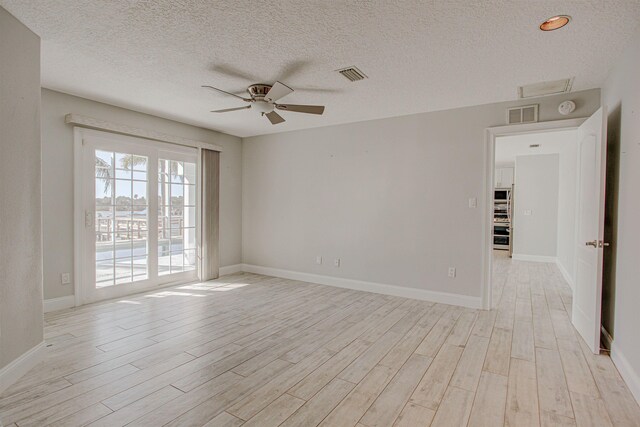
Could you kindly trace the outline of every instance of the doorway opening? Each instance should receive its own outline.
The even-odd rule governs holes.
[[[194,281],[198,279],[199,214],[198,149],[104,132],[83,129],[80,133],[78,172],[76,178],[79,194],[78,205],[84,220],[77,230],[81,250],[77,259],[81,279],[76,288],[76,298],[80,304],[88,303],[148,290],[161,285]]]
[[[487,129],[486,192],[487,209],[485,213],[485,273],[483,300],[485,309],[496,308],[497,299],[492,298],[492,291],[501,292],[499,280],[506,277],[505,271],[510,268],[517,269],[520,277],[529,281],[530,289],[536,289],[555,274],[561,284],[567,283],[565,299],[568,317],[593,352],[600,350],[600,334],[602,275],[604,204],[604,180],[606,156],[604,113],[600,110],[589,118],[500,127]],[[529,270],[537,272],[541,277],[529,278]],[[550,292],[564,292],[561,286],[553,288]],[[534,266],[547,265],[543,270]]]

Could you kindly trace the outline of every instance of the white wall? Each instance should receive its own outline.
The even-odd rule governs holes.
[[[45,300],[73,294],[73,285],[61,285],[60,275],[63,271],[73,273],[73,126],[64,123],[64,116],[68,113],[75,113],[123,124],[216,144],[223,147],[221,156],[220,199],[220,266],[226,266],[241,263],[241,213],[242,209],[241,188],[242,151],[240,138],[176,122],[49,90],[42,89],[42,151],[44,160],[42,166],[43,188],[44,292]]]
[[[575,228],[577,197],[577,136],[574,130],[570,135],[565,136],[566,141],[562,146],[559,156],[558,217],[557,250],[557,262],[565,278],[572,288],[575,282]]]
[[[395,285],[409,289],[450,293],[480,299],[483,255],[482,239],[483,215],[484,132],[487,127],[505,124],[505,108],[524,103],[509,102],[248,138],[243,142],[243,263],[300,272]],[[578,109],[571,117],[587,117],[599,107],[599,90],[593,90],[562,96],[552,96],[525,103],[539,102],[541,121],[565,118],[557,113],[557,104],[568,98],[577,101]],[[457,267],[457,278],[447,278],[448,266]],[[469,197],[478,197],[478,207],[474,209],[468,207]],[[315,261],[317,255],[324,256],[324,265],[317,265]],[[340,268],[333,267],[333,258],[341,258]]]
[[[39,345],[43,339],[42,298],[41,184],[40,164],[41,160],[40,137],[40,38],[0,7],[0,223],[0,392],[13,380],[17,379],[9,370],[16,371],[24,368],[17,365],[25,353]]]
[[[515,170],[514,211],[513,210],[514,227],[513,258],[528,257],[555,258],[557,254],[558,229],[559,154],[545,154],[543,155],[516,156]]]
[[[610,116],[609,125],[610,129],[609,136],[614,138],[620,147],[619,181],[619,190],[617,204],[617,241],[611,242],[617,255],[615,276],[614,307],[609,307],[614,317],[614,328],[609,331],[613,336],[612,358],[638,401],[640,402],[640,341],[639,337],[640,325],[640,316],[638,312],[640,301],[640,250],[638,244],[640,233],[640,98],[640,34],[637,34],[629,44],[623,55],[613,68],[603,87],[603,102],[607,107]]]

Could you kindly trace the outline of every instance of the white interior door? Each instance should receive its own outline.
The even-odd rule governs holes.
[[[578,184],[576,228],[576,281],[574,290],[572,312],[572,322],[589,347],[594,353],[598,353],[600,348],[601,312],[603,252],[604,217],[606,158],[606,115],[601,108],[582,124],[578,131]]]

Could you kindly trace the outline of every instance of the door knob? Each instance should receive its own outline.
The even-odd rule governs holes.
[[[592,240],[594,241],[589,241],[584,244],[587,246],[593,246],[595,248],[599,247],[598,246],[598,240]]]

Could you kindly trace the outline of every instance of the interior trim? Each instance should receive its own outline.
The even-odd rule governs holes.
[[[520,254],[512,253],[512,259],[514,260],[521,261],[534,262],[553,263],[557,263],[557,258],[553,256],[544,256],[532,255]]]
[[[62,310],[75,307],[76,304],[74,295],[67,296],[49,299],[45,299],[43,302],[43,309],[45,313]]]
[[[463,295],[432,291],[414,288],[357,280],[285,270],[248,264],[242,264],[242,271],[252,273],[331,286],[361,291],[370,292],[401,297],[454,305],[477,309],[482,307],[480,297],[475,297]]]
[[[614,340],[611,344],[611,349],[610,356],[614,364],[618,370],[622,378],[629,388],[639,405],[640,405],[640,377],[639,373],[635,372],[628,360],[616,345]]]
[[[484,206],[482,217],[482,231],[483,235],[482,244],[484,249],[482,253],[482,278],[481,282],[482,296],[482,308],[490,311],[492,295],[491,289],[492,277],[493,249],[492,227],[490,225],[490,220],[493,216],[493,206],[495,167],[495,139],[499,136],[516,135],[520,134],[546,132],[561,130],[577,129],[587,118],[577,118],[533,123],[490,127],[485,129],[484,148],[485,163],[484,172],[484,189],[480,206]]]
[[[158,141],[179,145],[198,148],[204,148],[215,151],[222,152],[222,147],[211,143],[202,142],[151,130],[144,129],[126,125],[119,124],[74,113],[70,113],[65,116],[65,123],[83,127],[143,138]]]
[[[571,277],[566,269],[559,259],[556,259],[556,264],[558,268],[563,276],[565,280],[569,285],[573,292],[573,290],[575,285],[574,283],[574,279]]]
[[[45,352],[45,342],[43,341],[38,344],[23,354],[0,370],[0,394],[17,381],[31,369],[43,360]]]
[[[219,276],[229,275],[235,273],[242,272],[243,264],[236,264],[232,265],[226,266],[219,268]]]

